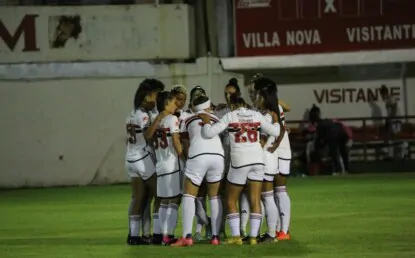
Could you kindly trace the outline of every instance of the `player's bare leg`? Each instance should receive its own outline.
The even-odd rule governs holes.
[[[279,206],[281,225],[281,230],[277,236],[278,240],[290,240],[289,230],[291,213],[291,204],[289,196],[286,189],[287,180],[287,176],[278,173],[274,180],[274,187],[275,185],[274,191],[275,197]]]
[[[259,228],[261,224],[262,215],[261,212],[261,199],[262,185],[262,181],[258,181],[248,180],[248,195],[250,207],[250,240],[250,244],[256,244],[256,237],[258,236]]]
[[[139,177],[131,177],[132,197],[132,202],[130,203],[129,218],[129,233],[127,241],[128,244],[133,245],[144,244],[140,236],[141,224],[141,217],[143,204],[145,197],[145,185],[143,180]]]
[[[233,184],[228,181],[226,187],[226,200],[227,216],[227,220],[231,229],[232,238],[228,239],[228,244],[235,244],[242,245],[242,240],[240,234],[240,216],[239,211],[237,205],[240,195],[243,189],[243,185],[239,185]]]
[[[148,189],[149,194],[154,197],[153,214],[152,213],[153,223],[153,238],[152,240],[153,244],[161,244],[162,240],[161,222],[160,221],[159,216],[159,212],[161,200],[157,196],[157,177],[155,173],[151,178],[146,181],[146,182]]]
[[[262,201],[265,207],[265,213],[267,220],[268,232],[261,237],[261,242],[276,242],[276,230],[278,221],[279,213],[274,197],[274,185],[273,181],[264,181],[262,187]]]
[[[207,187],[210,205],[211,211],[211,229],[212,235],[211,240],[211,244],[216,245],[220,244],[219,243],[219,232],[222,224],[223,210],[222,202],[220,196],[221,185],[221,181],[213,183],[208,183],[208,187]]]
[[[189,246],[193,245],[192,234],[193,221],[195,216],[196,208],[195,200],[199,190],[199,187],[192,182],[189,178],[185,177],[184,188],[184,193],[182,199],[183,206],[182,213],[182,221],[183,225],[182,236],[177,242],[172,244],[173,247],[178,247]]]

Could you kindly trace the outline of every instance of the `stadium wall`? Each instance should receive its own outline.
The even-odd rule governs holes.
[[[128,65],[113,65],[109,70],[109,64],[103,64],[99,72],[100,64],[95,64],[96,71],[88,71],[90,75],[75,72],[86,65],[91,70],[91,64],[67,64],[70,68],[62,68],[63,64],[27,65],[9,65],[0,67],[0,115],[3,138],[0,148],[0,188],[29,187],[38,187],[119,183],[128,181],[124,168],[124,160],[126,136],[124,126],[125,118],[132,108],[132,100],[138,84],[144,77],[158,77],[169,87],[177,82],[186,85],[189,89],[196,85],[200,85],[207,89],[214,103],[224,102],[223,87],[231,77],[237,76],[243,85],[243,79],[240,75],[222,71],[218,58],[201,58],[194,64],[150,65],[146,63],[127,69]],[[105,76],[105,71],[110,71],[111,77]],[[117,78],[117,68],[121,77]]]

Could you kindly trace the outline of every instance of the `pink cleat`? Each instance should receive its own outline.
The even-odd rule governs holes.
[[[220,245],[220,241],[218,237],[217,236],[213,236],[210,242],[212,245]]]
[[[182,247],[191,246],[193,245],[193,241],[192,238],[180,238],[178,241],[170,245],[173,247]]]

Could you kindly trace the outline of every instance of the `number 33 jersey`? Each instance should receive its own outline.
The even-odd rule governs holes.
[[[128,137],[127,149],[126,156],[126,160],[131,161],[136,161],[144,157],[149,154],[146,140],[144,139],[143,132],[147,129],[150,124],[149,114],[143,110],[139,109],[137,110],[133,110],[127,118],[126,121],[126,129]]]
[[[157,175],[162,175],[168,173],[174,172],[180,169],[180,164],[179,158],[173,144],[172,135],[180,132],[179,125],[180,124],[177,116],[173,115],[168,115],[160,121],[157,129],[156,134],[154,145],[156,156],[157,162],[156,167]]]
[[[231,163],[232,167],[236,168],[249,165],[260,164],[264,164],[263,157],[263,151],[260,144],[260,139],[259,135],[261,130],[270,135],[277,137],[280,133],[280,129],[279,125],[273,125],[267,121],[261,113],[244,108],[240,108],[228,113],[217,123],[213,125],[208,124],[203,127],[202,133],[205,137],[210,138],[220,133],[225,130],[229,131],[231,150]]]

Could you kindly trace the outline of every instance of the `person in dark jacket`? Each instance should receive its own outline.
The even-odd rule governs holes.
[[[329,152],[328,153],[332,160],[334,167],[334,173],[341,173],[343,174],[347,172],[349,168],[349,148],[351,140],[351,131],[341,122],[337,120],[329,119],[322,119],[320,109],[314,105],[310,111],[310,122],[316,125],[315,140],[315,151],[322,151],[327,145]]]

